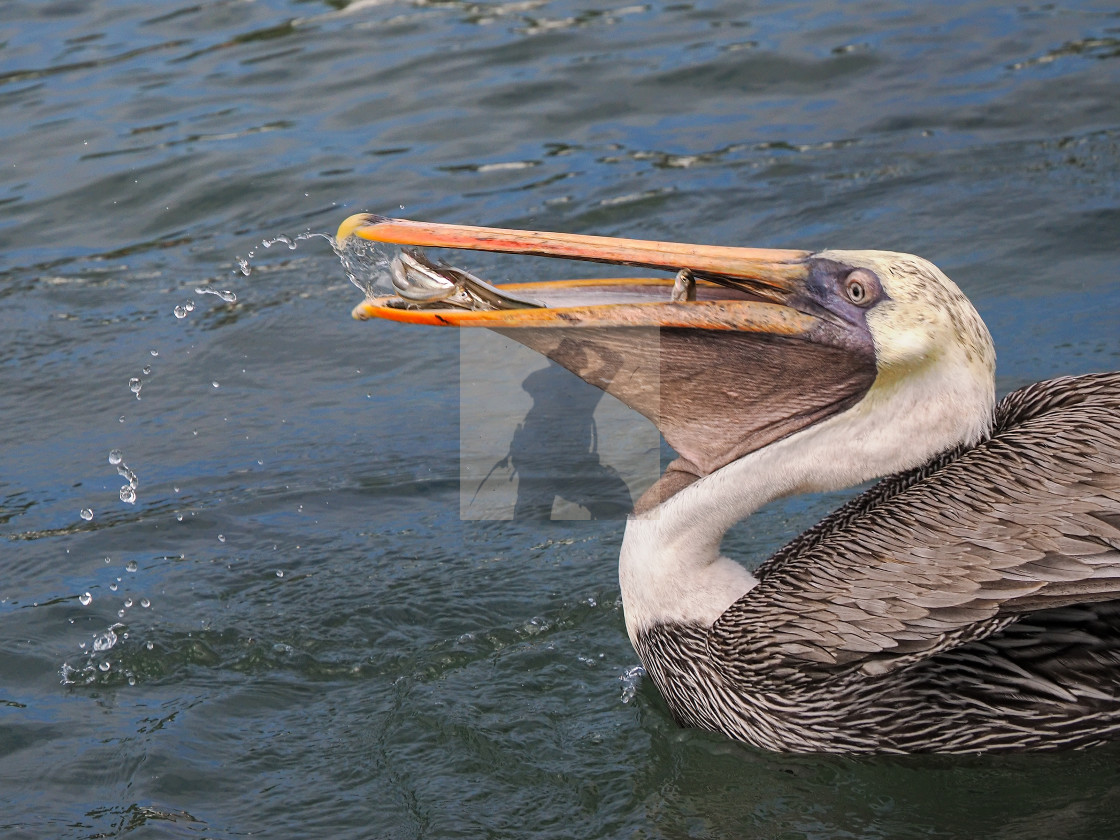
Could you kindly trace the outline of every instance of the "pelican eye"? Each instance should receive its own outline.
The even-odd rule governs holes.
[[[849,301],[857,305],[862,306],[870,302],[875,290],[876,279],[872,273],[862,269],[854,269],[844,280],[844,292]]]

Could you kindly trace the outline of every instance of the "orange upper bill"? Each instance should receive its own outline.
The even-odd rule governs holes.
[[[805,277],[804,260],[811,255],[807,251],[714,246],[549,232],[528,231],[399,220],[368,214],[349,216],[339,227],[336,238],[340,242],[352,235],[371,241],[393,244],[461,249],[555,257],[671,270],[690,269],[698,274],[708,274],[767,282],[785,283]]]

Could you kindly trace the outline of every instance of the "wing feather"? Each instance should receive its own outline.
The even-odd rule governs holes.
[[[1029,612],[1120,599],[1120,372],[1050,380],[1012,393],[998,405],[991,437],[976,447],[946,453],[919,469],[883,480],[777,552],[759,571],[760,583],[719,617],[709,632],[708,643],[714,658],[733,679],[759,684],[767,681],[766,668],[793,667],[813,679],[813,669],[861,668],[868,674],[884,673],[971,641],[987,638]]]

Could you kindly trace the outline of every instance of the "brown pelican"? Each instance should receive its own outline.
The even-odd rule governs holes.
[[[676,278],[529,283],[498,287],[406,252],[393,271],[400,295],[363,302],[354,316],[497,329],[552,357],[651,418],[679,455],[627,520],[619,567],[626,628],[641,660],[681,725],[712,730],[768,750],[862,753],[977,752],[1091,746],[1120,731],[1120,372],[1038,382],[995,402],[993,343],[981,318],[960,290],[933,264],[912,255],[873,251],[797,251],[727,248],[419,223],[362,215],[344,221],[338,235],[399,244],[525,253],[676,270]],[[752,574],[719,551],[729,526],[778,497],[847,487],[888,476],[779,550]],[[627,362],[608,382],[557,347],[580,343],[579,359],[620,352]]]

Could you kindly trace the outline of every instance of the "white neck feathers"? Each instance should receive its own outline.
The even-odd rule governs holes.
[[[629,519],[620,560],[620,579],[628,629],[632,639],[641,631],[668,621],[709,625],[758,582],[750,573],[718,552],[726,530],[771,500],[788,495],[841,489],[875,477],[919,466],[941,452],[961,444],[975,444],[989,432],[994,402],[994,348],[984,322],[956,285],[931,263],[910,255],[873,251],[836,251],[817,255],[876,272],[887,296],[867,312],[866,322],[875,346],[878,377],[860,402],[843,412],[745,456],[682,489],[660,505]]]
[[[921,465],[948,448],[980,438],[990,417],[989,402],[977,398],[975,382],[945,375],[945,369],[936,364],[900,379],[881,377],[859,403],[844,412],[754,452],[689,485],[658,506],[628,520],[620,558],[620,581],[628,631],[632,639],[640,632],[662,623],[697,623],[708,626],[758,582],[738,563],[718,553],[726,530],[767,503],[785,496],[842,489],[872,478]]]

